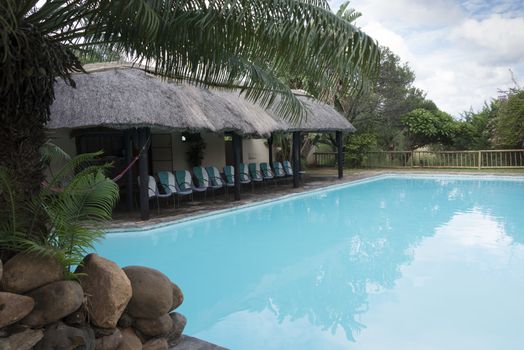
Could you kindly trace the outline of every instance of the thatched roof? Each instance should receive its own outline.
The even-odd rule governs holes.
[[[72,88],[59,80],[55,85],[55,93],[56,99],[51,108],[51,119],[46,128],[50,129],[67,128],[82,128],[98,126],[117,128],[125,128],[145,126],[180,131],[202,131],[219,132],[234,131],[241,134],[267,136],[272,132],[283,131],[354,131],[353,126],[341,115],[329,106],[304,96],[298,96],[308,106],[308,116],[298,125],[294,125],[278,117],[275,113],[245,99],[235,92],[202,88],[187,84],[182,84],[164,81],[147,73],[140,69],[121,66],[98,66],[87,74],[75,74],[76,88]]]

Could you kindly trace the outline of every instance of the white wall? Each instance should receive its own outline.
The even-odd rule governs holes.
[[[269,162],[269,148],[267,144],[267,139],[243,139],[243,159],[244,163],[254,163]]]
[[[225,165],[226,161],[225,152],[225,145],[224,136],[221,134],[205,133],[201,134],[206,144],[206,148],[204,152],[204,158],[202,162],[203,166],[215,166],[219,169],[222,169]]]

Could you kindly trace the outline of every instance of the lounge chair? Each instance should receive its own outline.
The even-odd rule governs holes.
[[[214,184],[211,180],[209,175],[207,171],[204,167],[198,166],[193,168],[193,173],[197,179],[198,187],[202,188],[211,189],[213,193],[213,199],[214,197],[214,192],[215,190],[223,187],[222,185]]]
[[[148,197],[150,201],[152,198],[156,198],[157,206],[157,213],[159,213],[159,198],[168,198],[172,196],[172,192],[168,189],[164,194],[160,193],[155,179],[153,176],[149,176],[148,179]],[[140,186],[140,176],[137,177],[138,183],[139,188]]]
[[[185,191],[190,189],[194,192],[203,192],[205,198],[205,192],[207,191],[207,187],[202,187],[193,185],[192,177],[189,171],[187,170],[176,170],[175,173],[175,177],[177,184],[181,190]]]
[[[224,172],[226,180],[226,186],[230,187],[234,187],[235,183],[234,168],[233,166],[225,166],[224,168]],[[247,168],[245,164],[241,163],[240,170],[240,183],[243,184],[247,184],[252,183]]]
[[[248,167],[245,163],[241,163],[240,166],[240,183],[243,184],[247,184],[252,183],[252,179],[250,176]]]
[[[249,163],[248,167],[249,169],[249,174],[253,182],[258,182],[262,183],[263,179],[263,176],[258,164],[256,163]]]
[[[263,179],[266,180],[271,180],[275,178],[275,175],[270,166],[269,163],[262,162],[264,163],[260,163],[260,167]]]
[[[227,188],[233,186],[229,186],[223,179],[217,167],[211,166],[207,166],[206,169],[211,183],[214,188],[224,188],[225,190],[225,195],[227,198]]]
[[[286,177],[286,173],[281,162],[275,161],[273,164],[274,173],[275,177],[280,178]]]
[[[180,203],[179,197],[187,196],[190,195],[192,200],[193,191],[191,188],[183,190],[179,187],[176,181],[175,176],[172,172],[168,171],[159,171],[158,174],[160,185],[164,188],[165,192],[169,191],[173,194],[174,198],[175,206],[176,208],[176,202]]]
[[[293,176],[293,170],[291,164],[288,160],[286,160],[283,162],[283,166],[286,176]]]
[[[224,173],[226,181],[226,186],[229,187],[234,187],[235,183],[234,172],[234,167],[232,166],[226,166],[222,169],[224,169]]]

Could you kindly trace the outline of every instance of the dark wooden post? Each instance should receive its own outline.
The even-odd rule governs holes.
[[[140,191],[139,189],[140,197],[140,211],[142,220],[149,220],[149,207],[148,184],[149,180],[148,157],[148,149],[149,145],[147,145],[150,133],[150,128],[138,128],[139,145],[139,149],[141,150],[139,161]]]
[[[338,178],[341,179],[343,178],[343,167],[344,163],[343,144],[343,136],[341,131],[336,131],[337,154],[338,172]]]
[[[269,151],[269,165],[271,169],[273,166],[273,138],[272,133],[268,139],[267,139]]]
[[[300,149],[301,139],[299,130],[292,133],[293,136],[292,141],[292,157],[293,179],[293,187],[297,189],[300,185]]]
[[[233,151],[234,175],[235,186],[234,187],[234,198],[236,201],[240,200],[240,195],[241,185],[240,178],[241,148],[241,144],[242,140],[241,136],[234,132],[232,133]]]
[[[133,129],[128,129],[124,131],[125,163],[126,168],[130,164],[133,159],[132,137]],[[131,167],[125,176],[126,180],[126,188],[127,192],[126,201],[128,211],[133,211],[133,195],[134,197],[133,188],[133,172]]]

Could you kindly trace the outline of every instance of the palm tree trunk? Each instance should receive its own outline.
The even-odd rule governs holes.
[[[48,233],[47,222],[27,209],[27,205],[35,195],[39,193],[44,176],[40,153],[40,149],[45,141],[45,124],[49,119],[51,105],[54,99],[53,86],[56,78],[60,77],[74,85],[69,75],[72,70],[82,70],[80,63],[70,50],[42,35],[34,27],[28,26],[11,33],[6,50],[9,54],[0,59],[0,129],[0,166],[5,168],[11,180],[17,204],[16,213],[16,220],[19,225],[30,237],[40,238]],[[4,215],[5,203],[0,203],[0,216]],[[0,252],[2,257],[13,252]]]

